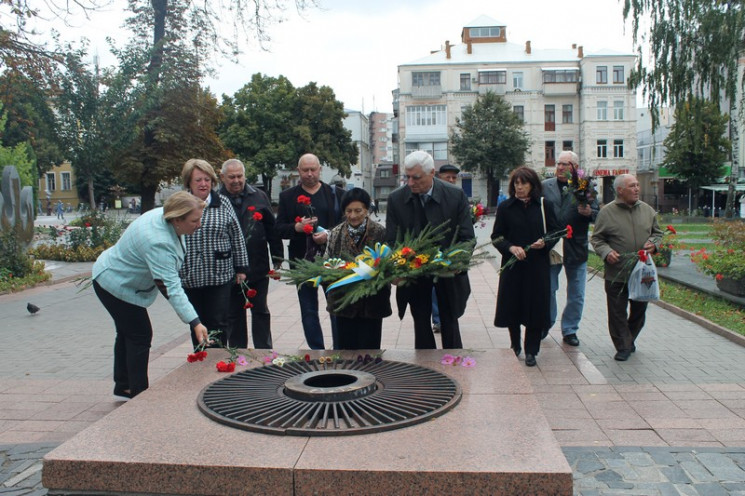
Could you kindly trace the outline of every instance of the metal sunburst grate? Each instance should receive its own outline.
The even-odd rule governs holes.
[[[395,429],[422,422],[447,412],[461,400],[461,389],[457,382],[446,375],[431,369],[407,363],[388,361],[364,363],[352,360],[343,360],[322,364],[315,360],[308,362],[293,362],[282,366],[272,365],[249,369],[221,379],[204,388],[198,397],[198,406],[203,413],[215,421],[241,429],[274,434],[324,436],[357,434]]]

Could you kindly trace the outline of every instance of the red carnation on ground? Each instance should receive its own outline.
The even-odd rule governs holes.
[[[313,233],[313,226],[310,224],[306,224],[303,228],[304,233],[309,235]]]
[[[190,354],[187,356],[187,362],[192,363],[196,362],[197,361],[203,361],[207,356],[207,352],[203,350],[202,351],[198,351]]]
[[[217,361],[216,367],[219,372],[233,372],[235,369],[235,363],[233,362],[229,362],[227,363],[223,361],[219,361],[218,363]]]
[[[260,221],[263,219],[263,215],[259,212],[254,212],[253,215],[253,220],[256,221]]]

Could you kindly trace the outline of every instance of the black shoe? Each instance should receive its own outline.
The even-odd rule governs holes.
[[[636,351],[636,346],[634,345],[632,345],[632,347],[630,351],[632,352],[630,353],[635,353]]]
[[[127,401],[133,397],[130,391],[130,390],[124,388],[116,387],[115,386],[113,394],[116,400],[121,401]]]
[[[514,347],[510,348],[514,351],[516,357],[519,357],[522,351],[522,349],[519,345],[518,347]]]
[[[536,359],[534,355],[526,353],[525,358],[525,362],[526,366],[531,367],[536,366]]]
[[[433,329],[433,333],[440,333],[441,329],[441,325],[439,324],[433,324],[432,329]]]
[[[580,345],[580,342],[576,335],[577,334],[570,334],[563,337],[563,342],[571,346],[575,347]]]
[[[620,350],[615,354],[614,359],[617,361],[625,361],[629,359],[631,352],[630,350]]]

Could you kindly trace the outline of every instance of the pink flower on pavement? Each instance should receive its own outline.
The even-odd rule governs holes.
[[[463,360],[461,364],[463,367],[471,368],[475,366],[476,365],[476,361],[473,357],[467,356],[463,359]]]
[[[455,362],[456,358],[456,357],[450,354],[445,354],[442,358],[441,360],[441,364],[446,365],[451,365]]]
[[[248,361],[246,357],[242,355],[238,357],[237,361],[238,365],[242,366],[246,366],[248,365]]]

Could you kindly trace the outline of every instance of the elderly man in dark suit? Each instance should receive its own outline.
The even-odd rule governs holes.
[[[404,166],[407,184],[393,191],[389,196],[386,224],[386,239],[391,244],[402,240],[407,232],[417,236],[426,225],[437,226],[446,222],[448,226],[441,241],[442,248],[446,250],[455,236],[455,242],[476,241],[467,198],[462,189],[453,186],[435,177],[434,159],[425,151],[415,151],[405,157]],[[395,292],[401,319],[408,303],[414,320],[416,349],[436,349],[436,343],[430,322],[432,307],[432,288],[434,284],[440,306],[442,346],[446,349],[458,349],[463,347],[457,318],[463,315],[470,292],[470,285],[467,273],[461,273],[451,278],[439,278],[436,283],[432,278],[420,278],[414,283],[398,288]]]
[[[578,332],[584,306],[588,253],[588,226],[597,217],[599,208],[596,198],[581,205],[573,195],[568,183],[572,168],[579,169],[578,155],[571,151],[562,151],[558,158],[555,177],[544,180],[542,184],[544,197],[554,206],[554,212],[561,226],[571,225],[573,229],[573,238],[560,241],[555,248],[561,248],[561,260],[552,261],[550,273],[551,289],[549,330],[555,323],[558,312],[556,300],[556,294],[559,284],[559,275],[563,266],[567,281],[567,297],[561,320],[563,342],[571,346],[579,346]]]
[[[240,223],[249,258],[249,269],[246,282],[250,288],[256,290],[256,296],[251,299],[251,325],[253,346],[257,349],[269,349],[273,348],[271,332],[271,317],[267,302],[270,268],[279,269],[284,253],[284,248],[281,238],[274,233],[275,219],[270,200],[266,193],[247,184],[244,165],[240,160],[230,159],[223,163],[220,175],[222,183],[220,193],[229,198]],[[228,342],[231,347],[248,348],[248,334],[244,295],[240,285],[234,285],[231,291],[230,308],[228,318]],[[272,265],[269,255],[269,251],[274,261]]]

